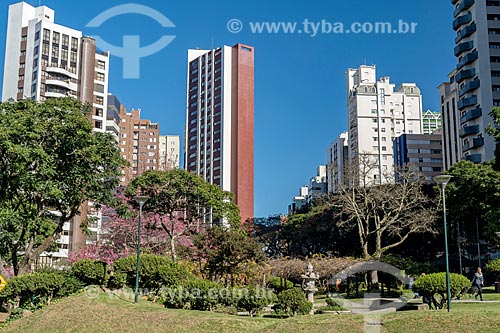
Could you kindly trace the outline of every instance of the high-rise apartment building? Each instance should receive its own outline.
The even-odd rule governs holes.
[[[440,86],[441,107],[446,113],[442,115],[448,126],[442,132],[445,150],[444,166],[446,169],[459,160],[468,160],[474,162],[483,162],[494,157],[495,142],[493,138],[484,131],[493,120],[489,114],[492,108],[500,105],[500,1],[496,0],[479,1],[475,0],[451,0],[455,8],[452,26],[456,33],[454,53],[457,58],[457,64],[455,69],[449,77],[449,82]],[[453,135],[458,130],[458,138]],[[448,113],[448,103],[450,108]]]
[[[428,110],[423,113],[422,120],[422,133],[425,134],[431,134],[437,130],[441,128],[441,114],[442,113],[434,111]]]
[[[120,118],[120,141],[118,145],[120,149],[122,157],[128,161],[130,165],[124,168],[121,180],[122,185],[126,185],[131,180],[148,170],[158,170],[159,160],[159,124],[140,118],[141,109],[132,109],[131,112],[127,112],[125,107],[121,107],[119,116]]]
[[[159,135],[159,170],[166,171],[174,169],[178,169],[180,165],[180,139],[178,135]]]
[[[89,117],[94,125],[94,130],[104,132],[106,128],[106,113],[108,81],[109,53],[103,53],[96,50],[95,40],[89,37],[84,37],[81,31],[76,30],[54,23],[54,11],[46,6],[34,7],[24,2],[20,2],[9,6],[2,100],[11,98],[18,100],[29,98],[40,101],[50,97],[61,97],[70,96],[93,105],[93,109]]]
[[[458,86],[454,79],[457,72],[458,71],[454,70],[448,74],[448,81],[443,83],[438,87],[440,95],[440,103],[442,119],[442,124],[441,131],[443,146],[443,169],[445,170],[449,169],[452,165],[462,159],[462,153],[461,140],[459,135],[461,119],[457,108],[458,90]]]
[[[242,222],[254,217],[254,47],[236,43],[233,47],[225,46],[211,50],[188,50],[187,101],[185,138],[185,161],[184,166],[187,170],[202,176],[205,180],[235,194],[237,204],[240,210]]]
[[[359,173],[352,181],[354,185],[361,183],[366,184],[377,184],[394,181],[393,160],[393,148],[392,143],[395,138],[402,134],[420,134],[422,130],[422,97],[419,89],[415,83],[403,83],[396,90],[394,84],[390,83],[389,77],[383,77],[376,81],[376,65],[370,66],[363,65],[356,69],[348,69],[346,74],[347,80],[348,136],[350,164],[359,166]]]
[[[349,160],[348,151],[348,132],[343,132],[331,143],[328,149],[327,177],[327,185],[329,193],[334,193],[338,192],[343,185],[345,185],[345,172],[348,165]]]

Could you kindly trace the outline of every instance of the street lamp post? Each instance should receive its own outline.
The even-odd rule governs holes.
[[[449,313],[451,310],[451,302],[450,279],[449,264],[448,251],[447,228],[446,215],[445,192],[445,188],[447,184],[452,177],[451,175],[440,175],[434,177],[434,181],[440,185],[442,194],[443,206],[444,233],[445,241],[445,248],[446,270],[446,277],[447,299],[447,309]]]
[[[138,304],[138,292],[139,278],[140,256],[141,233],[141,231],[142,208],[145,202],[148,198],[147,196],[135,196],[134,199],[139,205],[139,209],[138,230],[138,242],[137,249],[136,270],[135,292],[134,299],[134,303]]]

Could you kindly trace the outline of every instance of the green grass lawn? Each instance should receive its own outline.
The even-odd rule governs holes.
[[[69,297],[10,324],[1,331],[8,332],[160,332],[215,332],[219,333],[226,332],[363,332],[364,328],[363,316],[350,314],[339,315],[331,314],[298,317],[285,319],[263,318],[253,318],[198,311],[165,309],[163,306],[142,300],[136,305],[126,300],[115,298],[101,292],[97,299],[90,299],[84,294]],[[481,303],[454,303],[450,314],[444,310],[410,311],[392,313],[381,316],[383,324],[381,332],[483,332],[498,332],[500,325],[500,303]]]

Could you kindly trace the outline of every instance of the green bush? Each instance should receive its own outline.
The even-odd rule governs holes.
[[[257,314],[261,313],[262,309],[271,303],[275,300],[275,295],[271,292],[264,288],[249,287],[247,288],[239,289],[240,293],[234,293],[234,297],[238,297],[237,304],[237,309],[248,311],[250,316],[252,317]]]
[[[491,274],[495,277],[496,281],[500,281],[500,258],[492,260],[490,260],[485,266],[485,272],[489,274]]]
[[[15,308],[21,308],[29,310],[35,310],[48,304],[54,299],[65,297],[78,291],[83,288],[83,283],[74,277],[70,273],[63,271],[54,271],[52,272],[38,272],[15,277],[9,280],[5,289],[0,293],[0,297],[5,299]]]
[[[221,297],[221,292],[222,286],[214,282],[195,278],[191,278],[180,285],[173,287],[164,288],[161,290],[159,298],[167,308],[189,309],[207,311],[215,310],[218,304],[227,305],[233,305],[231,299]]]
[[[442,309],[447,301],[446,274],[444,271],[439,273],[435,273],[422,276],[417,279],[413,287],[413,291],[418,292],[420,296],[429,299],[431,303],[430,305],[434,305],[435,309]],[[451,298],[461,297],[469,288],[471,283],[467,278],[460,274],[450,273],[450,286]]]
[[[188,270],[179,264],[172,262],[169,258],[162,256],[148,254],[144,254],[140,257],[139,280],[139,287],[148,289],[151,293],[155,294],[163,287],[170,287],[180,285],[188,280],[192,275]],[[111,282],[118,287],[125,285],[131,287],[135,287],[136,271],[136,254],[125,258],[121,258],[115,261],[113,267],[113,279]]]
[[[303,292],[300,288],[294,287],[296,288],[288,289],[283,291],[277,295],[277,302],[274,307],[274,309],[277,314],[281,314],[283,313],[289,316],[294,316],[298,314],[309,314],[312,308],[312,303],[307,300]]]
[[[108,280],[107,287],[111,289],[120,289],[126,286],[127,284],[127,276],[125,273],[121,272],[117,271],[119,272],[112,272]]]
[[[337,300],[329,297],[330,298],[326,298],[326,304],[329,306],[324,310],[335,311],[344,311],[345,309],[340,301]]]
[[[293,282],[281,277],[275,277],[269,282],[269,286],[274,289],[275,293],[279,293],[284,290],[291,289],[295,286],[294,285]]]
[[[106,285],[108,277],[108,273],[107,272],[108,268],[106,263],[98,260],[83,259],[76,262],[72,265],[71,269],[75,277],[82,281],[86,285],[97,285],[102,286]]]

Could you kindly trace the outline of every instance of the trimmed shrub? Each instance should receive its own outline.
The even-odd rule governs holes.
[[[442,309],[447,302],[446,273],[443,272],[425,275],[420,277],[415,281],[415,283],[412,289],[420,295],[429,300],[429,306],[434,305],[434,309]],[[469,288],[471,284],[467,278],[460,274],[450,273],[450,286],[451,298],[461,297]]]
[[[280,293],[281,291],[293,288],[294,286],[293,282],[281,277],[275,277],[269,282],[269,286],[274,289],[275,293]]]
[[[296,288],[288,289],[283,291],[277,295],[277,302],[274,307],[275,312],[278,314],[285,314],[289,316],[294,316],[298,314],[309,314],[312,308],[312,303],[307,300],[303,292],[300,288],[294,287]]]
[[[168,308],[189,309],[207,311],[215,310],[218,304],[228,305],[232,305],[228,300],[221,297],[221,292],[222,286],[217,283],[201,279],[192,278],[175,287],[162,289],[160,293],[160,298],[165,306]]]
[[[77,292],[83,288],[84,284],[68,273],[63,271],[54,271],[52,272],[36,272],[31,274],[27,274],[9,279],[6,288],[0,293],[0,297],[5,299],[15,308],[21,308],[29,310],[35,310],[48,304],[54,299],[61,298]]]
[[[152,293],[156,293],[161,287],[170,287],[180,285],[190,279],[192,275],[189,271],[179,264],[172,262],[169,258],[161,256],[148,254],[144,254],[140,256],[139,283],[140,287],[149,289]],[[136,255],[118,259],[114,262],[113,269],[113,284],[123,287],[125,285],[131,287],[135,287],[136,271]]]
[[[340,301],[333,298],[326,298],[325,303],[326,301],[327,307],[323,310],[334,311],[344,311],[345,309]]]
[[[500,258],[497,258],[499,259],[489,260],[485,267],[485,272],[489,274],[491,274],[495,277],[495,281],[500,281]]]
[[[271,292],[264,288],[247,287],[239,290],[247,292],[245,294],[241,293],[238,295],[237,306],[238,309],[248,311],[250,316],[259,315],[264,308],[275,300],[275,295]]]
[[[106,285],[108,277],[107,268],[107,263],[97,260],[83,259],[76,262],[72,265],[71,269],[75,277],[82,281],[86,285],[97,285],[102,286]]]

